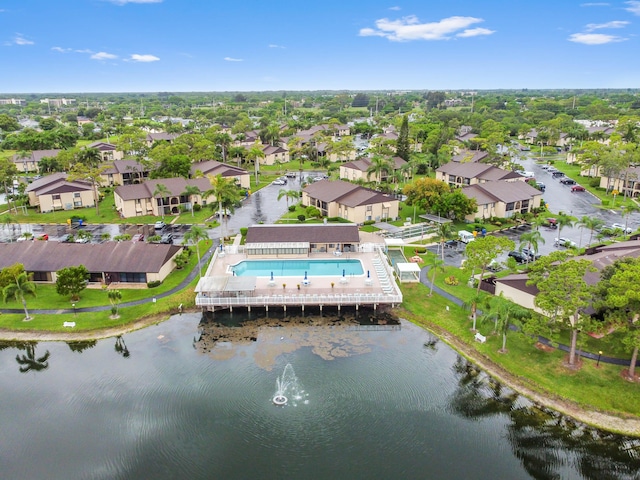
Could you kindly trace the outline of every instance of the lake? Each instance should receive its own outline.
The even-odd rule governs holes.
[[[179,478],[290,479],[531,479],[639,479],[640,441],[588,428],[556,413],[538,407],[488,377],[431,334],[407,322],[397,325],[390,316],[363,311],[344,313],[345,317],[310,315],[302,317],[252,313],[250,325],[241,326],[248,318],[248,313],[226,313],[203,319],[198,313],[175,316],[168,321],[121,337],[85,343],[4,343],[0,345],[0,386],[2,393],[2,419],[0,431],[0,464],[2,479],[174,479]],[[276,383],[286,370],[296,375],[288,378],[287,405],[275,406]]]

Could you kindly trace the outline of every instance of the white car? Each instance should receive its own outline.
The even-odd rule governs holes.
[[[554,239],[554,243],[556,246],[560,246],[568,248],[573,248],[577,247],[577,244],[573,241],[569,239],[564,237],[559,237],[561,238],[556,238]]]
[[[286,181],[279,178],[272,182],[273,185],[285,185],[286,183]]]
[[[534,172],[528,171],[523,171],[519,172],[523,177],[528,178],[533,178],[534,176]]]
[[[621,230],[625,233],[627,234],[631,234],[633,231],[634,230],[630,227],[625,227],[625,225],[623,224],[617,223],[613,223],[610,228],[613,230]]]

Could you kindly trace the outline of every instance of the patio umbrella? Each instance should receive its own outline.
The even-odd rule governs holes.
[[[307,280],[307,271],[305,271],[304,280]]]

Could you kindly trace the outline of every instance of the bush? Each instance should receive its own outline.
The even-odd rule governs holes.
[[[155,288],[159,286],[162,282],[158,280],[156,280],[147,283],[148,288]]]
[[[426,247],[417,247],[414,249],[414,253],[417,254],[425,254],[427,251]]]
[[[601,202],[601,204],[604,208],[604,206],[608,206],[610,202],[608,199],[603,199]]]
[[[299,214],[297,217],[300,222],[304,222],[306,220],[306,216],[303,214]]]
[[[589,180],[588,185],[591,187],[600,187],[600,178],[598,178],[597,177]]]
[[[297,206],[295,205],[290,205],[288,208],[289,212],[294,212],[296,210]]]
[[[374,220],[368,220],[363,222],[363,225],[372,225],[376,223],[376,221]]]
[[[446,276],[444,280],[445,284],[453,286],[457,286],[459,283],[459,281],[454,275],[447,277]]]
[[[248,227],[242,227],[241,226],[240,231],[242,237],[246,237],[246,236],[248,232]]]
[[[194,206],[192,207],[194,212],[198,212],[201,211],[202,207],[201,205],[196,203],[196,204],[192,205]]]

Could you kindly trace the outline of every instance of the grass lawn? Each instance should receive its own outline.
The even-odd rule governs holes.
[[[76,330],[88,330],[109,327],[114,325],[130,323],[142,317],[176,309],[181,302],[185,307],[193,306],[195,297],[193,290],[198,280],[197,276],[186,288],[170,297],[158,299],[156,303],[150,302],[141,306],[127,307],[120,310],[121,318],[116,322],[109,319],[111,311],[72,314],[36,314],[31,322],[23,322],[24,314],[0,314],[0,328],[5,328],[18,330],[65,331],[61,324],[65,321],[76,321]],[[80,293],[80,301],[71,302],[70,297],[57,294],[54,285],[46,285],[38,284],[37,289],[37,297],[26,297],[28,310],[47,309],[57,309],[64,310],[72,308],[73,303],[79,308],[96,306],[109,305],[109,301],[106,293],[103,289],[86,289]],[[150,299],[179,285],[197,265],[197,256],[194,252],[190,257],[187,266],[181,270],[176,270],[159,286],[152,289],[121,289],[122,303],[146,298]],[[211,247],[211,240],[200,242],[199,248],[202,256]],[[2,308],[22,308],[22,303],[11,300],[4,304]],[[202,263],[202,272],[206,271],[207,263]]]
[[[542,392],[551,398],[563,397],[572,400],[586,408],[625,414],[640,415],[640,404],[637,400],[637,396],[640,392],[640,384],[632,384],[623,380],[620,375],[621,367],[608,365],[601,363],[599,368],[594,367],[596,362],[585,360],[581,369],[577,371],[569,371],[561,365],[566,353],[558,351],[546,352],[536,349],[531,338],[516,332],[510,332],[507,339],[508,354],[501,354],[497,352],[501,345],[501,337],[489,334],[485,344],[476,343],[470,330],[471,324],[468,312],[450,303],[442,297],[435,295],[428,298],[428,288],[420,284],[402,284],[404,299],[400,315],[420,325],[440,327],[451,333],[471,348],[475,349],[519,379],[526,385]],[[481,324],[480,329],[490,332],[490,327]]]

